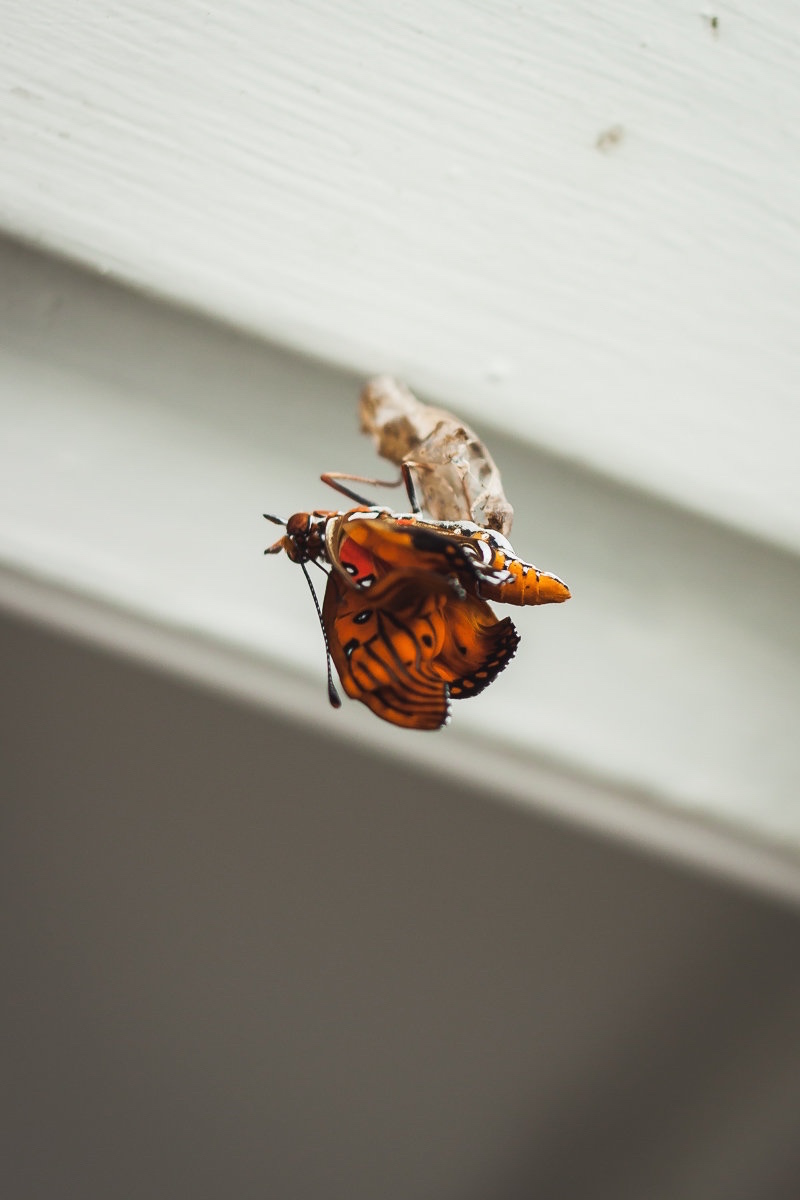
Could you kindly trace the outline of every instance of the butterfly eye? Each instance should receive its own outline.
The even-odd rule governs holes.
[[[369,620],[372,615],[372,609],[363,609],[353,617],[354,622],[357,623],[362,624]]]
[[[300,512],[292,515],[289,519],[286,526],[289,536],[299,536],[301,537],[309,531],[311,524],[311,517],[309,513]]]

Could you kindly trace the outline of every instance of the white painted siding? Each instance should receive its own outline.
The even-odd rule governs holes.
[[[552,802],[582,819],[630,832],[642,813],[680,814],[684,854],[705,822],[756,843],[799,846],[797,719],[800,708],[800,474],[797,470],[800,256],[798,19],[792,5],[775,0],[703,13],[691,4],[517,5],[494,3],[181,3],[28,0],[4,7],[0,219],[4,232],[150,293],[147,301],[5,243],[1,257],[0,387],[7,461],[0,524],[4,601],[68,625],[75,610],[129,613],[109,640],[130,647],[147,626],[216,650],[194,673],[279,704],[276,680],[322,678],[319,638],[290,568],[260,561],[262,508],[289,510],[328,502],[315,481],[320,469],[376,469],[354,429],[358,378],[374,370],[397,372],[430,398],[461,411],[488,436],[517,512],[514,539],[520,552],[568,579],[576,598],[561,611],[520,614],[524,642],[518,662],[475,706],[456,706],[456,729],[415,753],[453,772],[468,769],[524,798],[531,771],[553,770]],[[352,706],[336,720],[398,754],[409,745]],[[294,707],[325,722],[323,686]],[[172,299],[228,324],[226,329],[161,306]],[[104,623],[75,617],[88,633]]]
[[[277,339],[365,372],[392,370],[478,418],[489,412],[511,432],[785,544],[800,547],[800,474],[797,470],[800,264],[800,72],[800,22],[789,0],[754,0],[704,11],[697,3],[513,4],[496,0],[247,2],[37,0],[4,5],[0,156],[2,221],[10,231]],[[620,141],[601,136],[619,126]]]

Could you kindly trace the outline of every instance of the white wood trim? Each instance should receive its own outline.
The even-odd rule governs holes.
[[[331,502],[317,478],[320,469],[382,470],[355,424],[358,381],[131,293],[8,243],[0,248],[7,302],[0,332],[0,397],[5,447],[0,499],[0,601],[14,608],[263,702],[440,770],[480,779],[493,793],[534,804],[751,879],[794,877],[800,833],[796,796],[798,749],[794,728],[800,692],[797,604],[800,564],[789,555],[555,460],[483,427],[518,513],[513,536],[519,550],[568,579],[575,597],[565,606],[513,614],[524,638],[517,659],[484,696],[455,706],[453,727],[439,735],[412,735],[386,727],[355,703],[335,715],[327,710],[321,639],[302,579],[292,564],[260,554],[271,534],[259,515],[265,508],[288,512]]]
[[[396,3],[347,0],[209,3],[28,0],[4,10],[0,221],[8,232],[362,374],[391,371],[476,421],[486,418],[524,439],[793,549],[800,547],[798,267],[800,85],[797,9],[786,0],[751,0],[709,11],[687,2],[644,8],[631,0],[553,7],[486,0]]]
[[[749,889],[796,906],[800,904],[800,855],[745,831],[663,803],[611,781],[605,781],[517,747],[501,745],[495,731],[462,730],[448,729],[448,744],[428,738],[415,741],[413,756],[416,765],[424,767],[433,779],[443,774],[486,789],[496,802],[518,804],[546,814],[559,822],[580,827],[685,864],[705,874],[738,882]],[[342,720],[341,715],[320,703],[320,680],[281,663],[276,655],[251,655],[231,645],[159,622],[136,611],[110,604],[7,567],[0,567],[0,607],[72,638],[80,639],[261,708],[286,715],[357,747],[367,741],[390,760],[408,761],[408,743],[386,725],[371,723],[366,729],[359,720]]]

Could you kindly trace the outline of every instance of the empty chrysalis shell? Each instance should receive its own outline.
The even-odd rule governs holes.
[[[505,497],[499,472],[487,449],[474,432],[452,413],[420,402],[406,386],[385,375],[368,380],[360,397],[360,419],[362,432],[372,434],[378,454],[399,466],[406,463],[412,473],[423,507],[435,520],[450,521],[467,520],[506,535],[511,531],[514,510]]]

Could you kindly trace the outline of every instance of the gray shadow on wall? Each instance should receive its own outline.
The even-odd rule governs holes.
[[[3,617],[3,891],[5,1138],[0,1173],[3,1194],[36,1200],[67,1195],[94,1198],[324,1196],[328,1200],[576,1197],[604,1200],[788,1200],[800,1191],[796,1114],[800,1109],[800,963],[797,914],[693,874],[415,771],[19,622]]]

